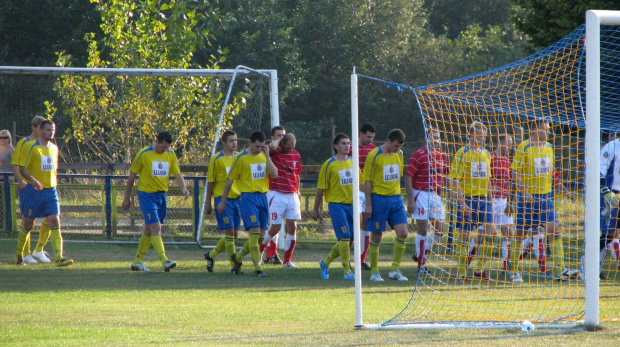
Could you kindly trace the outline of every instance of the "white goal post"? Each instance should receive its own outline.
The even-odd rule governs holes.
[[[593,207],[585,210],[585,272],[586,276],[585,295],[585,324],[595,326],[599,324],[599,272],[598,245],[600,218],[600,195],[599,191],[600,161],[600,142],[601,138],[600,115],[601,98],[600,91],[600,25],[620,25],[620,11],[590,10],[586,12],[586,133],[585,140],[586,182],[585,205]]]

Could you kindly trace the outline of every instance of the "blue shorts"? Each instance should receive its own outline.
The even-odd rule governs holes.
[[[144,220],[146,225],[157,223],[163,224],[165,221],[167,206],[167,192],[162,192],[148,193],[146,192],[138,191],[139,204],[143,214]]]
[[[248,230],[252,227],[259,227],[263,230],[267,230],[268,226],[268,219],[269,215],[267,198],[265,193],[241,193],[239,204],[241,215],[246,230]]]
[[[462,208],[457,208],[457,228],[463,231],[469,231],[481,224],[489,224],[493,223],[493,202],[484,197],[465,196],[464,200],[471,210],[469,217],[464,217]]]
[[[56,188],[45,188],[39,191],[35,190],[31,184],[28,184],[24,190],[20,190],[19,194],[20,198],[20,207],[23,217],[30,219],[34,219],[51,215],[60,215],[60,207],[59,200]]]
[[[407,224],[408,221],[406,212],[404,206],[402,195],[384,196],[376,194],[371,194],[372,204],[372,215],[368,218],[367,225],[368,232],[382,232],[386,230],[386,223],[389,223],[391,227],[401,224]]]
[[[215,208],[215,214],[219,231],[224,229],[233,228],[238,230],[240,227],[240,220],[239,199],[238,198],[234,199],[227,199],[225,211],[221,215]],[[222,197],[218,197],[214,199],[215,207],[221,202]]]
[[[351,204],[335,203],[329,203],[328,208],[332,223],[333,228],[338,241],[339,241],[343,238],[349,238],[353,241],[353,207]]]
[[[534,229],[547,223],[555,222],[556,216],[555,217],[554,198],[552,193],[546,194],[532,194],[533,201],[524,201],[521,194],[518,195],[517,211],[516,216],[516,227],[520,230]]]

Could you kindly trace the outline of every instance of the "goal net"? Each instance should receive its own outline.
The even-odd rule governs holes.
[[[234,129],[239,135],[239,148],[245,145],[252,131],[268,132],[273,122],[279,122],[277,99],[277,75],[275,70],[256,70],[240,66],[233,70],[208,70],[72,68],[0,67],[0,107],[2,128],[11,130],[14,142],[30,134],[30,120],[36,115],[46,116],[56,122],[56,141],[61,153],[59,176],[63,229],[69,239],[101,241],[134,240],[142,231],[143,223],[136,199],[132,199],[133,207],[127,212],[121,208],[127,171],[135,153],[152,142],[159,131],[170,131],[174,140],[173,147],[179,159],[192,198],[184,200],[175,184],[170,189],[165,234],[169,243],[199,242],[203,231],[217,231],[214,217],[202,215],[206,169],[211,153],[216,150],[220,129]],[[20,217],[14,189],[8,189],[14,182],[8,173],[2,175],[3,208],[0,229],[14,231]]]
[[[431,186],[436,182],[436,175],[446,174],[439,194],[445,213],[430,223],[425,241],[425,256],[418,253],[418,265],[424,268],[415,279],[415,287],[406,308],[378,327],[426,326],[491,327],[511,326],[528,320],[540,326],[574,324],[583,318],[585,311],[583,261],[584,252],[585,104],[585,26],[582,26],[553,45],[521,60],[492,70],[450,81],[416,88],[359,75],[361,83],[384,83],[389,87],[411,90],[418,101],[431,161],[442,164],[439,150],[445,154],[448,171],[430,174]],[[610,129],[620,122],[620,84],[620,33],[617,26],[602,26],[600,34],[601,50],[601,130]],[[602,275],[614,281],[620,280],[617,261],[608,255],[602,263]],[[414,244],[414,238],[410,237],[407,244]],[[440,136],[434,143],[432,136]]]

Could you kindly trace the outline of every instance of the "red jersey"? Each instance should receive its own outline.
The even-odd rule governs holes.
[[[269,189],[283,193],[293,193],[298,192],[298,187],[299,177],[302,171],[301,158],[299,152],[293,149],[290,153],[284,154],[279,147],[274,152],[270,152],[271,159],[278,171],[278,177],[275,179],[269,178]]]
[[[412,178],[412,188],[416,190],[433,191],[440,195],[440,190],[443,184],[443,177],[449,175],[450,164],[447,155],[438,148],[429,153],[427,146],[424,146],[415,151],[410,158],[406,174]]]
[[[491,182],[494,189],[494,198],[508,198],[510,191],[510,185],[512,178],[512,174],[510,169],[511,163],[510,159],[507,157],[500,157],[494,152],[491,157],[491,175],[492,173]]]
[[[371,143],[365,146],[359,146],[359,165],[361,170],[363,171],[364,167],[365,161],[368,155],[373,149],[377,147],[375,144]],[[351,148],[349,153],[349,157],[352,157],[353,153],[352,148]]]

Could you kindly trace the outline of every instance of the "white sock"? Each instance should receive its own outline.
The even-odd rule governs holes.
[[[263,245],[268,245],[269,241],[272,240],[273,236],[272,236],[267,232],[264,237],[263,241],[262,242]]]
[[[292,235],[288,234],[286,236],[286,242],[285,251],[288,251],[290,249],[292,241],[296,240],[296,235]]]
[[[415,251],[416,257],[418,257],[422,254],[421,251],[421,241],[426,239],[426,237],[418,234],[416,234],[415,239]]]
[[[502,243],[501,253],[502,259],[507,259],[508,257],[508,246],[511,244],[510,241],[506,240],[505,239]]]

